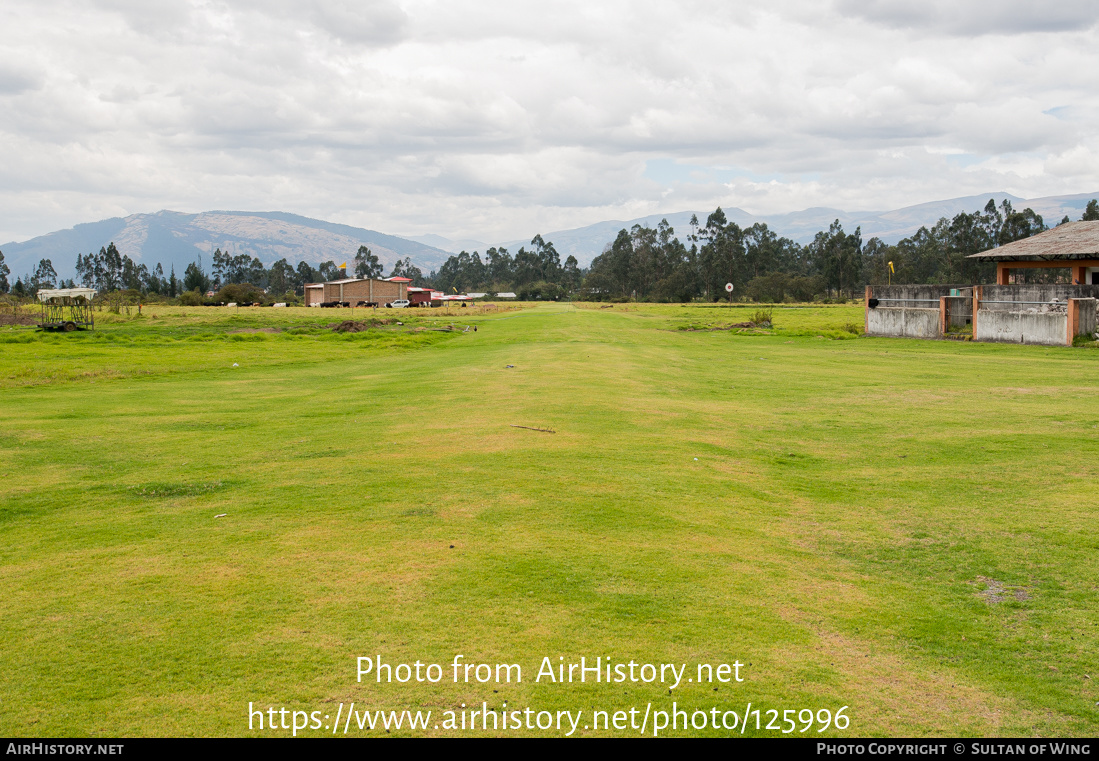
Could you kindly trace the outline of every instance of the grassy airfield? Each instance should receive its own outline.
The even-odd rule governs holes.
[[[773,330],[723,327],[749,319],[754,307],[547,304],[510,310],[379,311],[376,317],[400,320],[348,334],[328,329],[348,311],[148,307],[142,316],[100,315],[95,333],[51,336],[26,328],[0,328],[0,735],[62,736],[291,734],[248,730],[248,703],[336,715],[338,706],[443,711],[463,705],[544,709],[702,708],[847,710],[850,726],[825,735],[1099,735],[1099,544],[1095,514],[1099,411],[1094,404],[1099,354],[1093,350],[860,338],[861,306],[775,308]],[[744,663],[741,684],[535,684],[543,656],[662,663]],[[356,682],[356,656],[381,655],[387,663],[440,662],[447,677],[441,684]],[[521,663],[522,684],[451,683],[449,665],[458,652],[470,663]],[[662,734],[740,734],[691,728]]]

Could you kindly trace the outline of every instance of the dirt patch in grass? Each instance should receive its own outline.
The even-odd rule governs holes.
[[[721,325],[700,326],[698,325],[687,325],[679,327],[678,330],[690,332],[705,331],[713,332],[716,331],[726,331],[738,329],[769,329],[772,325],[768,322],[758,323],[751,321],[743,321],[743,322]]]
[[[204,483],[149,483],[129,487],[130,491],[137,496],[155,498],[188,497],[197,496],[222,490],[225,486],[222,481]]]
[[[39,321],[38,316],[29,314],[22,314],[0,313],[0,326],[21,325],[36,325]]]
[[[977,594],[990,604],[998,604],[1010,600],[1022,602],[1031,599],[1031,595],[1025,587],[1017,585],[1009,585],[989,577],[977,576],[977,583],[986,587]]]
[[[339,333],[356,333],[366,331],[380,326],[393,324],[397,322],[396,320],[381,318],[383,319],[372,319],[364,321],[354,321],[348,320],[331,324],[327,328]]]

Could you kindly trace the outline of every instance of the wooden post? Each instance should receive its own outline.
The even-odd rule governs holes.
[[[948,331],[948,297],[942,296],[940,299],[939,309],[940,313],[940,337],[945,337]]]
[[[1010,285],[1009,280],[1010,270],[1006,267],[1004,262],[997,262],[997,285]]]
[[[1070,347],[1073,345],[1073,341],[1076,334],[1076,328],[1078,321],[1079,299],[1067,298],[1066,331],[1066,345]]]

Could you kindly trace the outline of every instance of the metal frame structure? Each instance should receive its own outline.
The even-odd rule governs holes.
[[[91,306],[91,302],[97,293],[96,289],[86,288],[71,288],[69,289],[46,289],[38,291],[37,295],[42,307],[42,319],[38,327],[47,330],[73,331],[79,328],[94,328],[94,320]]]

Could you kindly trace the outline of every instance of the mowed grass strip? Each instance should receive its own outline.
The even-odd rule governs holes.
[[[1088,412],[1097,355],[1084,350],[875,339],[827,340],[862,315],[856,306],[780,311],[769,336],[677,328],[710,320],[740,322],[740,308],[629,305],[605,310],[548,305],[518,312],[469,316],[480,329],[391,345],[333,335],[186,342],[126,322],[128,348],[82,356],[89,375],[0,391],[0,732],[17,735],[234,735],[247,733],[247,702],[334,713],[340,701],[376,708],[458,709],[462,704],[556,709],[709,707],[847,710],[855,735],[1095,735],[1096,551],[1090,482],[1099,444],[1099,413]],[[533,683],[540,659],[583,656],[642,662],[745,662],[745,683],[724,685],[562,684]],[[355,655],[380,655],[389,662],[449,662],[457,652],[474,662],[523,664],[524,682],[505,685],[355,683]],[[85,344],[38,338],[27,344],[40,368],[65,365]],[[220,342],[245,357],[234,369]],[[424,314],[424,327],[457,318]],[[0,367],[18,365],[3,345]],[[155,371],[138,373],[144,355]]]

